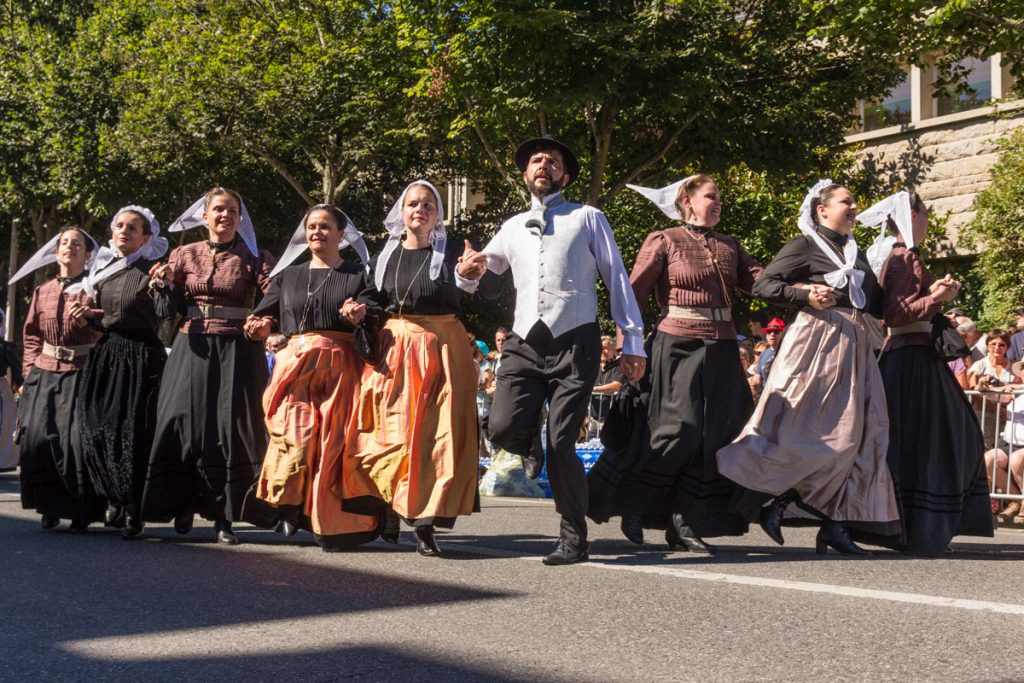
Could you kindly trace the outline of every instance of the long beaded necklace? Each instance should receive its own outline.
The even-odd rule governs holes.
[[[314,288],[312,286],[312,272],[313,268],[311,266],[307,268],[307,282],[306,295],[298,330],[300,335],[306,333],[306,323],[312,304],[312,298],[331,278],[335,272],[334,268],[328,268],[328,272],[321,283]],[[300,347],[304,342],[300,336],[298,341]]]
[[[399,297],[399,289],[398,278],[401,267],[402,257],[405,250],[404,246],[399,245],[399,256],[395,271],[395,294],[397,299],[398,307],[397,315],[400,317],[403,311],[404,305],[407,300],[412,288],[427,262],[432,258],[432,250],[427,249],[427,254],[414,275],[411,279],[404,295]]]

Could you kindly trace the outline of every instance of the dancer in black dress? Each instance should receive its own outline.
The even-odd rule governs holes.
[[[153,290],[158,312],[165,320],[181,316],[158,401],[158,418],[142,511],[148,521],[172,521],[180,534],[190,532],[195,512],[215,522],[219,542],[230,545],[239,543],[231,522],[240,519],[244,496],[256,480],[268,442],[263,422],[262,397],[269,377],[262,343],[247,340],[243,327],[257,299],[268,288],[274,257],[257,247],[253,224],[238,193],[221,187],[211,189],[170,226],[169,232],[205,226],[208,238],[174,249],[167,264],[153,268]]]
[[[881,541],[912,554],[942,556],[954,535],[994,536],[983,456],[985,443],[975,414],[944,358],[937,355],[932,340],[932,319],[941,313],[942,304],[957,297],[961,285],[949,275],[937,280],[927,269],[916,246],[924,239],[928,228],[928,213],[919,196],[902,190],[859,215],[860,222],[871,225],[881,224],[896,234],[895,243],[877,242],[889,246],[873,256],[882,261],[879,278],[884,291],[883,314],[890,331],[878,363],[887,399],[890,433],[887,458],[894,482],[902,527],[902,536]]]
[[[115,524],[124,515],[124,539],[139,537],[144,527],[139,512],[155,421],[156,398],[167,353],[156,334],[159,323],[149,290],[149,271],[156,259],[166,253],[167,241],[159,236],[160,227],[150,210],[139,206],[128,206],[118,211],[111,224],[113,237],[109,248],[101,249],[87,279],[68,290],[84,289],[94,301],[90,307],[77,302],[70,305],[72,317],[89,323],[104,333],[87,358],[82,374],[76,408],[82,435],[83,459],[96,492],[108,499],[108,521]]]
[[[88,354],[102,334],[95,326],[79,326],[70,315],[70,303],[88,304],[88,294],[67,294],[66,288],[82,281],[99,247],[93,238],[76,226],[66,226],[34,255],[10,281],[11,285],[39,268],[55,263],[59,266],[58,276],[35,288],[26,318],[23,335],[23,375],[25,379],[18,408],[20,431],[20,483],[22,507],[40,513],[43,529],[55,528],[63,518],[71,521],[70,531],[84,532],[90,523],[103,519],[104,500],[96,496],[82,461],[80,432],[75,405],[80,375]]]

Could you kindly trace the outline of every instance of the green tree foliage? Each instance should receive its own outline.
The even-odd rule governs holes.
[[[1024,130],[1018,130],[1000,142],[1000,159],[992,168],[992,184],[976,198],[977,215],[969,225],[964,238],[970,245],[980,249],[974,268],[974,279],[981,284],[980,292],[983,299],[980,322],[984,326],[1004,326],[1013,322],[1012,310],[1024,305],[1024,279],[1021,275],[1024,262]]]
[[[521,185],[510,162],[514,143],[528,136],[551,131],[581,153],[584,168],[575,191],[584,202],[603,208],[630,183],[664,177],[666,170],[687,165],[722,171],[740,159],[754,171],[791,172],[820,166],[820,150],[839,144],[851,121],[856,100],[882,92],[899,81],[905,48],[892,32],[894,25],[877,19],[869,28],[858,22],[859,12],[852,4],[840,13],[829,4],[805,2],[773,3],[626,1],[580,2],[549,0],[422,2],[399,2],[408,43],[426,54],[418,91],[426,94],[440,89],[452,113],[450,136],[470,135],[513,188]]]

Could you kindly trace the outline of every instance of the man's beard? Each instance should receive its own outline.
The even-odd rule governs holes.
[[[530,194],[540,199],[550,195],[555,194],[561,190],[561,182],[556,183],[554,180],[542,178],[536,178],[531,182],[527,182],[527,187]],[[540,184],[546,182],[547,186],[542,188]]]

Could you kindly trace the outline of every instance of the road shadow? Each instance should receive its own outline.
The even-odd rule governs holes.
[[[292,559],[276,548],[264,551],[249,545],[243,552],[202,543],[158,539],[124,542],[112,534],[95,533],[76,535],[61,531],[43,532],[34,520],[0,516],[0,557],[4,558],[3,589],[0,593],[0,612],[9,616],[0,645],[5,680],[28,680],[56,670],[39,662],[65,662],[69,656],[60,644],[85,639],[131,636],[310,617],[420,607],[443,609],[454,604],[502,599],[518,595],[515,591],[479,589],[344,567],[344,554],[333,555],[331,564],[309,564],[309,550]],[[158,664],[139,663],[124,676],[126,680],[175,677],[163,675],[164,660]],[[327,675],[346,676],[344,662],[351,652],[340,651],[325,655],[338,666],[321,670]],[[232,663],[253,674],[260,672],[260,657]],[[482,673],[452,665],[451,674],[468,679]],[[56,667],[69,674],[77,669],[66,662]],[[7,677],[24,667],[28,677]],[[178,663],[183,671],[196,662],[184,660]],[[302,658],[289,655],[282,667]],[[313,681],[313,667],[304,667]],[[478,680],[514,680],[499,677]],[[444,662],[428,664],[444,668]]]

